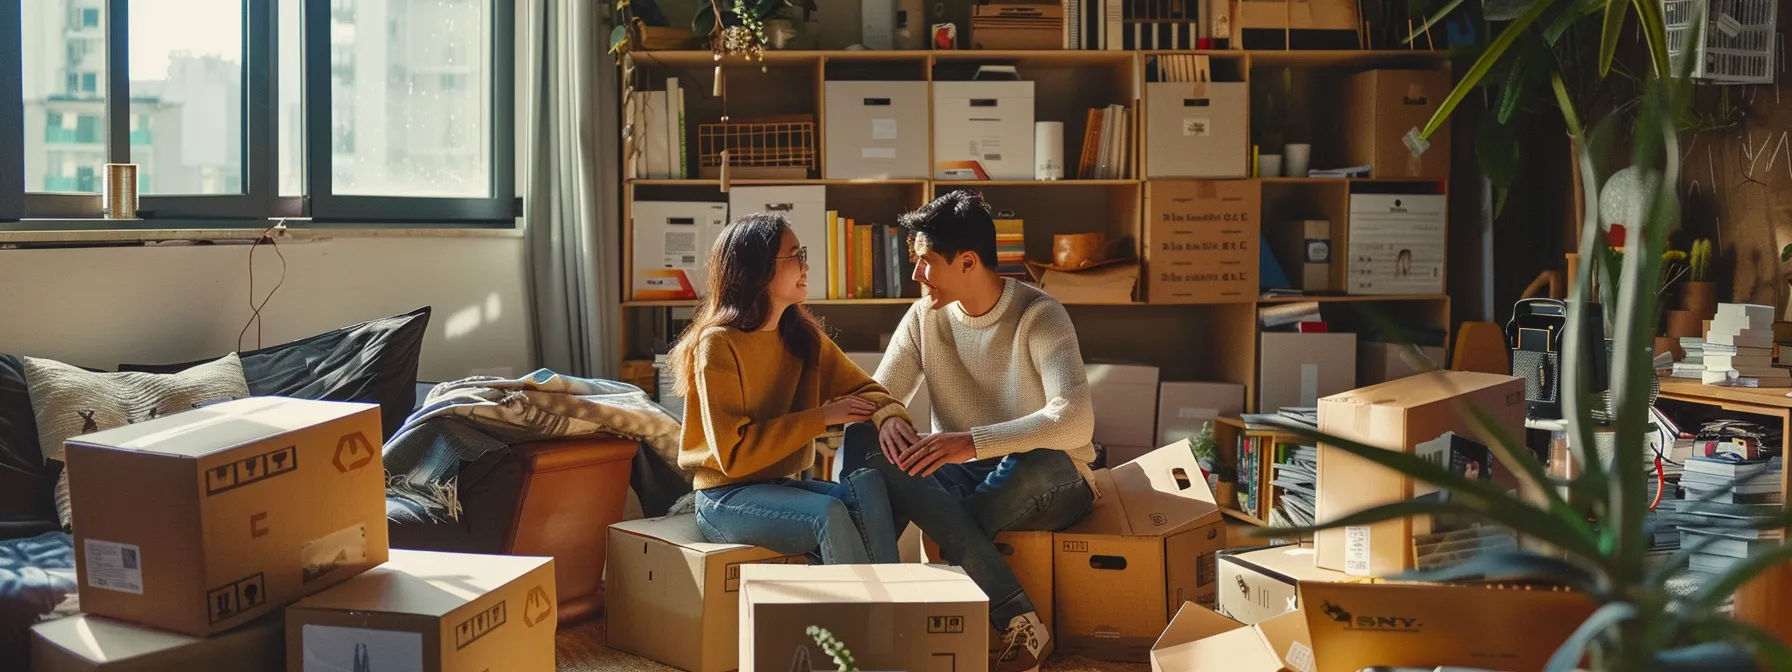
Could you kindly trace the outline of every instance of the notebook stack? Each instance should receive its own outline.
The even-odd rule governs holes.
[[[1771,307],[1751,304],[1719,304],[1718,311],[1706,335],[1703,356],[1704,370],[1700,377],[1705,384],[1740,387],[1792,387],[1792,371],[1773,366],[1773,333],[1774,311]]]
[[[1718,573],[1779,542],[1784,537],[1781,530],[1752,530],[1736,526],[1743,523],[1771,518],[1784,508],[1781,494],[1782,464],[1780,457],[1745,460],[1697,456],[1687,460],[1680,484],[1684,497],[1675,505],[1678,512],[1709,524],[1693,523],[1680,526],[1682,547],[1698,550],[1689,555],[1689,568],[1695,572]]]
[[[1314,446],[1283,445],[1284,452],[1280,460],[1272,465],[1273,473],[1272,487],[1280,490],[1274,508],[1271,512],[1271,524],[1279,526],[1309,526],[1314,524],[1316,508],[1316,490],[1317,450]]]
[[[1704,359],[1705,347],[1705,340],[1700,337],[1682,337],[1679,342],[1680,348],[1685,354],[1683,359],[1674,363],[1672,368],[1671,377],[1698,380],[1702,380],[1705,369]]]

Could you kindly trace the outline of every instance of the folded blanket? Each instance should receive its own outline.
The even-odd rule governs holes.
[[[639,441],[645,449],[637,459],[632,481],[644,506],[662,499],[669,503],[689,489],[689,474],[678,473],[675,467],[682,425],[637,387],[623,383],[566,376],[543,369],[521,378],[475,377],[436,386],[385,448],[383,462],[388,474],[389,514],[397,505],[409,511],[410,517],[438,521],[459,519],[458,482],[459,465],[523,442],[575,436],[611,435]],[[644,480],[650,481],[653,492],[643,492]]]

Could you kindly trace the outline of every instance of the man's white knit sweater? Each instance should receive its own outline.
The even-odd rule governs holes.
[[[958,302],[936,310],[930,297],[916,302],[903,318],[874,377],[896,398],[909,403],[921,384],[926,384],[932,401],[933,431],[972,433],[978,460],[1038,449],[1062,450],[1082,464],[1096,459],[1092,441],[1094,419],[1088,383],[1074,327],[1063,305],[1036,288],[1005,278],[1003,293],[994,307],[983,316],[969,316]]]

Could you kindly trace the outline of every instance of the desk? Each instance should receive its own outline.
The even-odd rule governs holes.
[[[1792,397],[1786,396],[1787,388],[1742,388],[1710,386],[1683,380],[1661,379],[1660,399],[1717,407],[1725,410],[1777,419],[1783,432],[1792,438]],[[1792,564],[1782,564],[1767,571],[1739,590],[1736,596],[1736,617],[1775,634],[1782,643],[1792,645]],[[1782,474],[1781,489],[1782,501],[1792,502],[1787,478]],[[1782,445],[1782,457],[1788,452]]]

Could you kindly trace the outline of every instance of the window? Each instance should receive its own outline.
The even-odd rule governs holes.
[[[246,226],[272,217],[309,216],[316,221],[508,224],[514,218],[514,0],[0,0],[0,43],[16,31],[23,48],[0,51],[0,128],[24,127],[23,144],[0,142],[0,220],[88,218],[97,210],[105,163],[137,163],[142,209],[163,218]]]

